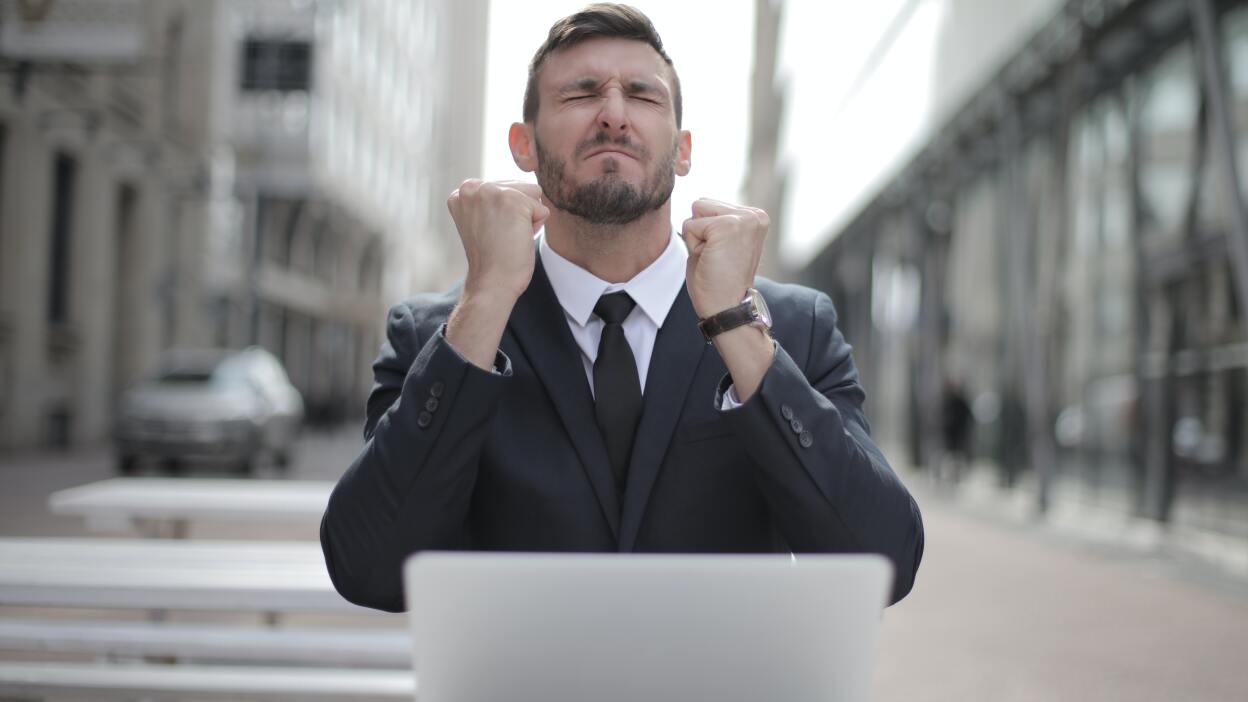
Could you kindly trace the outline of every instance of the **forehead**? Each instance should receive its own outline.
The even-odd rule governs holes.
[[[662,57],[646,42],[631,39],[595,37],[556,52],[548,56],[541,69],[539,80],[539,88],[542,92],[555,91],[572,81],[587,78],[606,80],[617,78],[621,80],[639,80],[662,86],[669,94],[672,90],[671,72]]]

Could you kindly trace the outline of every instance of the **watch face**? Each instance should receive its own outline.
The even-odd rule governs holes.
[[[753,313],[756,325],[764,326],[769,329],[772,327],[772,320],[770,312],[761,294],[756,290],[751,290],[751,298],[754,308]]]

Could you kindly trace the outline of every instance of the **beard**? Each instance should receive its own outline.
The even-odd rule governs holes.
[[[538,162],[537,179],[545,197],[556,207],[594,224],[613,225],[629,224],[644,215],[660,208],[669,200],[674,187],[677,143],[673,142],[671,149],[638,187],[620,177],[617,157],[609,156],[603,159],[603,174],[586,183],[578,184],[571,183],[566,176],[566,162],[545,151],[540,141],[535,141]],[[610,144],[626,148],[645,166],[651,161],[648,150],[627,138],[611,138],[603,131],[596,136],[580,143],[573,152],[576,157],[595,147]]]

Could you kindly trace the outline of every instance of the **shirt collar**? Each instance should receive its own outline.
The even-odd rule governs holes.
[[[570,318],[582,327],[588,323],[598,299],[605,293],[625,290],[657,327],[661,327],[685,280],[687,252],[682,241],[673,234],[667,246],[657,259],[627,282],[613,284],[601,279],[555,252],[548,244],[543,230],[540,240],[539,251],[544,269],[560,304]]]

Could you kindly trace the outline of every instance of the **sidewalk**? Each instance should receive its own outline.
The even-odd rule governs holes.
[[[875,687],[877,700],[989,700],[1007,702],[1063,700],[1248,700],[1248,679],[1243,666],[1248,645],[1248,586],[1235,580],[1186,577],[1186,565],[1140,551],[1072,537],[1055,530],[973,510],[925,488],[919,475],[908,479],[924,514],[927,547],[914,590],[907,599],[886,612]]]

